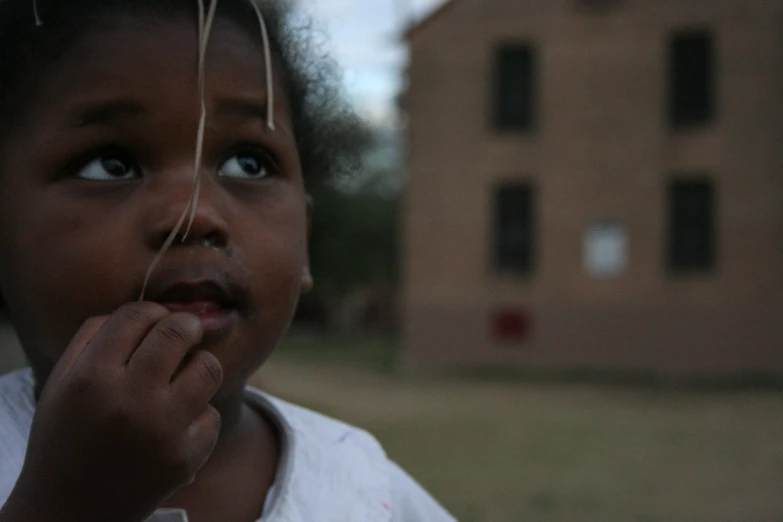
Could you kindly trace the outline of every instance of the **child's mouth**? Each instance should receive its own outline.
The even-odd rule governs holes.
[[[201,321],[204,328],[205,335],[225,330],[234,322],[235,316],[235,309],[231,308],[225,308],[219,303],[209,300],[197,300],[193,301],[165,301],[160,303],[173,313],[183,312],[192,314],[198,317]]]
[[[186,312],[195,315],[212,315],[218,313],[223,310],[223,306],[214,301],[202,300],[197,301],[165,301],[161,303],[164,306],[172,313],[181,312]]]
[[[215,301],[211,300],[197,300],[193,301],[168,301],[160,303],[173,313],[182,312],[190,313],[199,316],[210,316],[224,311],[222,305]]]
[[[236,301],[230,290],[212,282],[202,283],[181,283],[173,285],[152,299],[165,307],[173,313],[189,313],[198,317],[201,321],[206,335],[224,331],[234,324],[239,318]]]

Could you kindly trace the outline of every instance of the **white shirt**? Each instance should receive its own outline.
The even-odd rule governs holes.
[[[398,466],[387,458],[380,445],[372,436],[362,430],[267,395],[248,386],[245,397],[250,405],[263,411],[277,423],[281,437],[281,458],[275,482],[267,495],[264,512],[259,522],[457,522],[427,492]],[[21,471],[35,408],[32,373],[29,369],[0,376],[0,507],[5,503]],[[146,522],[187,522],[187,514],[181,510],[161,510],[155,512]]]

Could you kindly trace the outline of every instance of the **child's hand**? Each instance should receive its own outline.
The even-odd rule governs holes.
[[[89,319],[75,336],[59,361],[44,388],[33,423],[24,469],[11,497],[34,510],[36,520],[94,520],[141,521],[178,488],[190,482],[214,449],[220,429],[220,415],[208,402],[222,383],[222,367],[210,352],[199,351],[186,359],[188,352],[202,340],[202,326],[197,317],[187,314],[173,314],[156,303],[131,303],[121,307],[112,316]]]

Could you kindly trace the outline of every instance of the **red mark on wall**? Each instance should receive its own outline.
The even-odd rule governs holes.
[[[495,312],[493,319],[493,334],[494,340],[500,342],[521,344],[529,340],[532,333],[532,321],[531,314],[526,310],[507,308]]]

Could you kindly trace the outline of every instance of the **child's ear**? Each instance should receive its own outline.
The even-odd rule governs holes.
[[[301,281],[301,293],[308,293],[312,290],[314,283],[310,267],[309,250],[309,246],[307,249],[307,256],[302,270]],[[311,195],[307,193],[306,198],[307,228],[308,243],[312,227],[312,219],[313,199]]]

